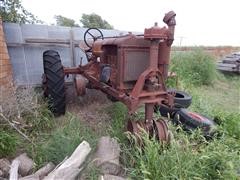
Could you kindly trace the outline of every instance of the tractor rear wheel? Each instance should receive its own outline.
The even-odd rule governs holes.
[[[43,85],[44,93],[45,97],[49,98],[48,103],[49,101],[49,107],[52,112],[53,112],[55,116],[59,116],[65,114],[66,106],[65,90],[64,79],[64,72],[60,57],[57,51],[49,50],[43,53],[43,65],[44,69],[43,80]]]

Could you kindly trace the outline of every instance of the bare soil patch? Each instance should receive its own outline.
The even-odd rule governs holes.
[[[93,130],[98,133],[102,134],[103,130],[104,132],[108,126],[110,122],[110,118],[108,112],[107,114],[107,110],[112,104],[112,102],[108,99],[104,93],[98,90],[92,89],[87,89],[87,91],[85,95],[81,97],[78,97],[75,90],[74,86],[70,85],[66,88],[67,110],[67,111],[73,114],[78,117],[79,117],[80,121],[87,125],[88,126]]]

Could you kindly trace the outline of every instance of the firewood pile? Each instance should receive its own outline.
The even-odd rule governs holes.
[[[56,166],[51,162],[47,163],[46,165],[34,172],[33,171],[34,167],[34,163],[32,159],[28,157],[26,153],[21,154],[15,158],[10,162],[10,161],[4,158],[0,160],[0,179],[19,180],[73,180],[81,178],[81,173],[85,168],[88,165],[89,159],[93,162],[95,166],[99,168],[101,172],[99,179],[104,180],[125,180],[122,176],[126,175],[124,169],[120,164],[119,160],[120,154],[120,147],[116,140],[107,136],[100,138],[98,142],[97,148],[95,153],[90,153],[92,149],[91,148],[88,142],[84,141],[78,145],[70,157],[66,157],[61,163]],[[94,154],[91,158],[90,154]]]
[[[222,59],[222,60],[217,63],[217,69],[223,72],[234,73],[240,74],[240,52],[236,53],[235,53],[228,55]]]

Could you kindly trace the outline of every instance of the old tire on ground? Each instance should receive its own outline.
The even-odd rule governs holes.
[[[49,106],[50,110],[54,113],[55,116],[57,116],[65,114],[66,106],[65,90],[64,81],[64,72],[60,57],[57,51],[49,50],[43,53],[43,65],[44,69],[43,82],[44,94],[48,99],[49,97]]]
[[[191,105],[192,99],[192,97],[187,93],[186,92],[173,89],[169,89],[168,92],[174,91],[176,94],[174,98],[174,107],[181,108],[187,108]]]
[[[107,97],[110,101],[115,102],[120,101],[118,99],[111,95],[107,94]]]
[[[178,107],[187,108],[191,105],[192,97],[188,94],[186,92],[180,91],[176,91],[176,94],[174,98],[174,103],[175,107]]]
[[[207,117],[197,113],[189,111],[186,109],[182,108],[177,112],[176,112],[174,117],[173,119],[173,123],[182,126],[184,130],[189,131],[195,130],[195,129],[199,128],[203,131],[204,135],[211,135],[214,131],[216,127],[214,121]]]
[[[174,104],[173,108],[168,107],[167,105],[159,106],[155,106],[155,113],[158,109],[162,116],[166,117],[170,116],[170,118],[173,118],[176,112],[177,112],[181,109],[179,108],[187,108],[191,105],[192,99],[192,97],[187,93],[183,91],[179,91],[174,89],[169,89],[168,92],[170,92],[174,91],[176,94],[174,98]]]
[[[180,108],[176,108],[176,107],[171,108],[167,106],[159,106],[159,108],[158,109],[161,115],[161,116],[169,118],[173,118],[175,114]]]

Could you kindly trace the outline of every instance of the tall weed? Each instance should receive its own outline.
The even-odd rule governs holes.
[[[191,52],[181,52],[175,53],[172,55],[172,59],[171,66],[170,68],[172,72],[176,72],[181,82],[182,80],[184,84],[189,85],[198,85],[196,86],[204,85],[208,85],[212,83],[212,82],[216,77],[216,68],[214,63],[214,59],[209,54],[205,53],[201,49],[197,49]]]
[[[240,158],[238,152],[231,150],[233,141],[232,139],[225,141],[224,139],[216,140],[209,143],[205,141],[199,145],[196,141],[203,138],[198,135],[192,135],[192,139],[188,136],[183,133],[178,132],[179,137],[176,136],[176,138],[170,146],[165,145],[160,143],[153,139],[149,139],[147,135],[142,136],[144,144],[144,147],[134,146],[130,154],[134,156],[135,162],[134,167],[129,169],[130,173],[133,178],[142,179],[214,179],[235,179],[238,177],[237,172],[238,168],[240,168],[239,162]],[[240,145],[235,145],[238,149]]]
[[[38,142],[38,146],[34,147],[34,150],[30,150],[34,159],[38,166],[39,166],[46,162],[50,161],[57,164],[58,163],[62,161],[65,157],[71,155],[71,154],[80,143],[84,140],[88,141],[92,146],[93,148],[95,145],[97,140],[95,134],[87,127],[79,121],[76,117],[71,114],[67,114],[64,120],[64,123],[58,128],[52,131],[53,132],[44,139],[42,139],[42,142]]]
[[[14,153],[15,153],[18,143],[18,141],[19,141],[17,136],[12,131],[8,130],[7,131],[1,128],[0,131],[0,158],[3,157],[10,155]]]

